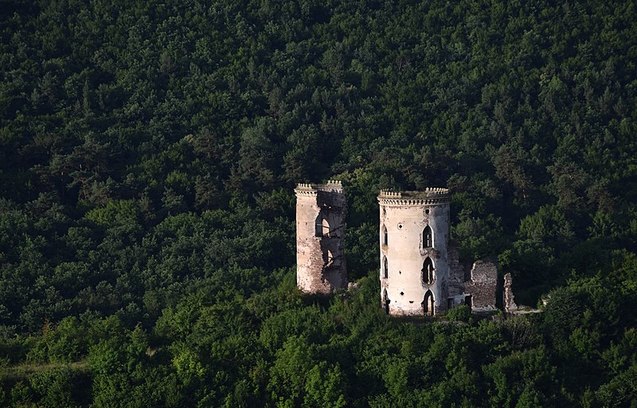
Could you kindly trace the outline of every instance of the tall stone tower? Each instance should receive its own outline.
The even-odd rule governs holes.
[[[340,181],[330,181],[326,184],[298,184],[295,193],[297,198],[296,213],[297,261],[297,286],[303,292],[313,294],[328,294],[347,287],[347,275],[342,243],[344,239],[345,231],[346,199]]]
[[[380,209],[380,259],[381,303],[389,315],[410,316],[434,315],[447,309],[449,272],[448,255],[450,213],[448,190],[444,188],[428,188],[424,191],[409,191],[399,192],[381,191],[378,197]]]

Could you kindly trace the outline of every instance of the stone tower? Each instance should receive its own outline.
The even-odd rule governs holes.
[[[311,294],[328,294],[347,287],[347,275],[342,243],[344,239],[345,229],[346,201],[342,185],[339,181],[330,181],[326,184],[298,184],[295,193],[297,198],[296,213],[297,261],[297,286],[301,291]]]
[[[381,191],[378,197],[380,209],[380,259],[381,303],[388,314],[399,316],[411,316],[434,315],[447,309],[449,272],[448,255],[450,212],[448,189],[443,188],[428,188],[423,191],[409,191],[399,192]]]

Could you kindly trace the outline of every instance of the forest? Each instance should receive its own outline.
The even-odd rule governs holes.
[[[635,1],[405,0],[235,0],[0,0],[0,407],[637,407],[637,11]],[[378,207],[376,199],[379,189],[418,189],[447,186],[451,191],[452,235],[465,263],[482,257],[497,260],[500,274],[512,273],[517,302],[543,310],[531,316],[479,318],[463,306],[429,322],[406,322],[385,316],[379,304]],[[359,289],[322,299],[302,297],[295,286],[295,183],[340,179],[348,194],[346,250],[349,278]]]

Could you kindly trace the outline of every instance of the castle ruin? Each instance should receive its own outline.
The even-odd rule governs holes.
[[[473,312],[491,312],[496,310],[495,302],[497,282],[497,267],[493,262],[479,260],[474,262],[470,272],[470,279],[464,283],[464,293],[460,296],[465,298],[465,302],[470,306]]]
[[[416,315],[433,315],[447,309],[449,267],[447,260],[447,250],[449,238],[449,197],[447,189],[432,188],[421,192],[406,191],[402,192],[381,191],[378,197],[380,209],[380,228],[381,302],[388,314],[409,316]]]
[[[396,316],[433,316],[461,304],[466,304],[476,313],[496,311],[495,303],[497,280],[497,268],[495,264],[485,261],[476,261],[470,271],[466,274],[465,268],[459,261],[458,251],[450,242],[450,202],[449,193],[446,188],[428,188],[423,191],[405,191],[399,192],[381,191],[378,197],[380,216],[380,263],[381,305],[388,314]]]
[[[448,188],[428,188],[423,191],[381,191],[378,197],[380,216],[379,238],[380,246],[380,292],[381,305],[388,314],[395,316],[434,316],[460,304],[468,304],[475,313],[494,311],[497,282],[497,266],[491,262],[476,260],[470,270],[460,263],[457,248],[450,243],[450,200]],[[297,287],[306,294],[327,295],[348,287],[346,267],[343,249],[345,232],[346,200],[343,188],[339,181],[330,181],[324,184],[298,184],[296,190]]]
[[[339,289],[347,288],[347,275],[342,243],[344,239],[345,231],[346,200],[342,185],[339,181],[330,181],[325,184],[298,184],[295,190],[297,199],[296,212],[297,272],[297,286],[302,292],[310,294],[329,294]]]

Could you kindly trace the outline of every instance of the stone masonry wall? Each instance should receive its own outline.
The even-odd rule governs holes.
[[[506,313],[512,313],[518,310],[518,307],[514,299],[514,295],[512,289],[513,281],[511,273],[504,274],[504,288],[503,299],[504,309]]]
[[[465,291],[471,295],[471,309],[475,312],[483,312],[496,310],[497,267],[494,263],[486,261],[475,261],[471,270],[471,280],[465,283]]]
[[[345,233],[346,199],[340,182],[330,182],[321,185],[311,184],[299,184],[295,190],[297,198],[296,215],[297,249],[297,285],[301,291],[311,294],[328,294],[347,287],[347,274],[342,243]]]
[[[449,245],[448,252],[449,276],[449,297],[464,296],[464,291],[465,271],[463,266],[460,262],[458,249],[453,245]]]
[[[428,189],[421,192],[381,192],[378,198],[380,206],[380,220],[379,231],[380,251],[379,255],[381,292],[381,303],[390,315],[399,316],[419,316],[436,314],[447,310],[448,286],[447,246],[449,238],[449,203],[446,189]],[[431,240],[427,243],[424,238],[425,228],[429,228]],[[432,273],[425,276],[426,262],[430,262]]]

